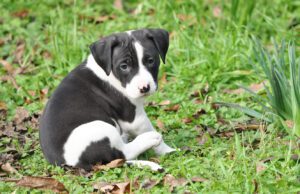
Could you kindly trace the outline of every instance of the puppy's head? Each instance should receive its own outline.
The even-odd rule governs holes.
[[[141,30],[131,31],[123,33],[114,34],[104,38],[92,44],[90,47],[91,52],[96,62],[103,70],[107,76],[113,76],[120,82],[122,87],[125,89],[126,95],[132,98],[139,98],[153,93],[157,88],[157,79],[160,62],[160,57],[165,64],[165,59],[169,44],[169,36],[167,31],[160,29],[143,29]]]

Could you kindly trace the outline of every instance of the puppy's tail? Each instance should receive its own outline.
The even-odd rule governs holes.
[[[138,167],[139,168],[149,167],[151,170],[160,172],[164,172],[164,171],[163,167],[158,164],[154,162],[143,160],[128,160],[127,159],[126,164]]]

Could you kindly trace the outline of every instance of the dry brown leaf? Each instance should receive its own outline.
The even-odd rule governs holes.
[[[52,57],[52,55],[49,51],[45,50],[43,52],[42,50],[42,55],[44,59],[51,59]]]
[[[167,83],[168,82],[167,79],[167,75],[168,74],[164,73],[163,74],[160,80],[159,79],[160,85],[163,85]]]
[[[6,111],[7,110],[7,106],[6,103],[5,103],[1,101],[0,102],[0,112],[2,110]]]
[[[258,190],[259,186],[258,188],[258,183],[255,178],[253,181],[254,186],[254,190],[253,194],[258,194],[259,193]]]
[[[192,180],[190,181],[195,182],[205,182],[209,180],[201,177],[194,177],[190,179]]]
[[[15,114],[14,121],[15,124],[19,124],[23,121],[30,116],[28,111],[24,108],[22,107],[18,107],[16,110]]]
[[[164,131],[165,129],[164,123],[160,120],[158,118],[156,124],[158,128]]]
[[[193,103],[198,104],[203,104],[203,100],[199,99],[197,99],[193,101],[195,102]]]
[[[295,123],[291,120],[286,120],[285,123],[289,128],[293,128],[294,124]]]
[[[151,161],[159,164],[160,163],[160,159],[155,157],[151,157],[150,159],[149,157],[149,161]]]
[[[169,100],[163,100],[165,101],[161,101],[158,105],[163,106],[172,104],[171,103],[171,101]]]
[[[213,16],[219,18],[221,16],[222,12],[221,8],[218,6],[217,6],[213,8]]]
[[[166,174],[163,180],[164,181],[164,185],[169,185],[170,188],[169,189],[170,193],[171,192],[173,191],[175,187],[180,186],[184,186],[189,182],[184,178],[176,178],[170,174]]]
[[[114,3],[114,7],[119,10],[123,10],[123,4],[122,0],[115,0]]]
[[[100,183],[95,183],[93,186],[94,189],[103,193],[112,194],[119,194],[130,193],[131,187],[130,182],[117,183],[113,183],[99,182]]]
[[[222,90],[225,92],[223,93],[232,94],[240,94],[244,93],[244,89],[240,88],[236,89],[232,89],[234,90],[228,89]]]
[[[179,104],[175,104],[175,105],[168,107],[163,110],[168,111],[172,111],[177,112],[179,110],[180,106]]]
[[[93,170],[96,171],[101,170],[105,170],[113,168],[115,168],[123,166],[123,165],[125,162],[125,160],[123,159],[116,159],[105,165],[97,165],[93,166]]]
[[[22,62],[22,60],[25,49],[25,42],[21,41],[20,42],[17,47],[14,53],[15,57],[15,61],[19,63],[20,65]]]
[[[37,177],[29,176],[25,176],[20,179],[4,179],[5,182],[16,182],[16,184],[17,186],[26,187],[33,189],[50,190],[51,190],[55,192],[63,192],[68,193],[68,192],[65,187],[62,183],[50,177]]]
[[[193,113],[193,118],[197,119],[198,118],[202,115],[207,113],[206,112],[204,109],[202,109],[198,110],[194,115]]]
[[[24,9],[13,13],[12,15],[21,19],[22,19],[28,16],[29,12],[28,10]]]
[[[8,74],[12,75],[14,73],[14,69],[12,65],[8,61],[1,59],[0,58],[0,62]]]
[[[141,185],[142,188],[145,189],[150,189],[157,185],[157,183],[158,185],[160,181],[151,179],[146,179],[148,180],[144,180]]]
[[[4,45],[5,41],[4,39],[0,39],[0,46]]]
[[[255,83],[251,84],[249,87],[250,90],[256,93],[260,91],[260,90],[264,88],[265,80],[264,82],[258,83],[259,84]],[[230,94],[241,94],[245,93],[245,90],[243,88],[240,88],[232,90],[230,89],[225,89],[224,92]]]
[[[102,15],[104,16],[100,16],[94,19],[95,22],[98,23],[102,23],[108,20],[109,18],[109,16],[107,15]]]
[[[208,138],[206,134],[201,135],[203,136],[197,138],[198,143],[199,145],[203,145],[207,142]]]
[[[267,169],[266,168],[266,167],[263,162],[258,162],[256,165],[256,172],[259,173]]]
[[[184,21],[188,21],[195,20],[195,17],[191,15],[187,14],[177,14],[177,18],[180,20],[184,22]]]
[[[203,96],[207,94],[208,94],[209,90],[209,85],[207,82],[204,87],[201,89],[201,93]]]
[[[187,124],[192,122],[193,120],[190,118],[183,118],[182,121],[183,123]]]
[[[199,91],[195,91],[189,96],[192,98],[200,97],[200,92]]]
[[[7,163],[1,165],[1,169],[6,172],[9,173],[18,173],[16,169],[15,168],[11,166],[11,164],[7,162]]]

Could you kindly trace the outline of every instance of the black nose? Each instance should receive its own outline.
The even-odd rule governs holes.
[[[150,86],[148,83],[147,86],[142,86],[144,87],[140,89],[141,94],[142,93],[146,93],[150,91]]]

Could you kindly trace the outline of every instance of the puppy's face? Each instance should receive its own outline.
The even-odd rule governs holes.
[[[102,68],[106,73],[107,76],[113,76],[120,82],[122,87],[125,89],[126,95],[132,98],[140,98],[155,92],[157,88],[157,79],[160,62],[160,56],[165,63],[165,58],[169,43],[169,38],[168,34],[165,30],[157,29],[144,29],[124,33],[114,34],[108,37],[106,37],[90,46],[94,59]]]

